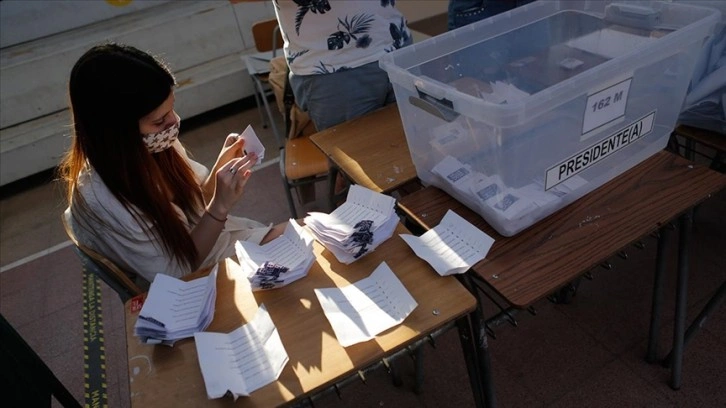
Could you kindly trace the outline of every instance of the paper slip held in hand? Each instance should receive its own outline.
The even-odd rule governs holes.
[[[261,163],[264,158],[265,148],[254,131],[250,124],[241,134],[237,136],[245,140],[244,149],[246,153],[255,153],[258,158],[257,164]]]
[[[263,245],[259,245],[245,241],[236,242],[235,247],[237,256],[243,271],[247,275],[253,291],[271,289],[284,286],[306,276],[315,260],[313,249],[314,237],[294,220],[290,219],[283,234],[271,241]]]
[[[401,323],[416,307],[417,303],[386,263],[382,262],[369,277],[362,279],[355,283],[341,288],[323,288],[314,290],[317,297],[322,306],[324,313],[331,325],[340,344],[345,347],[371,339],[380,333]]]
[[[469,268],[484,258],[494,243],[494,239],[468,222],[450,209],[445,215],[439,225],[428,231],[419,237],[408,234],[400,234],[401,238],[412,248],[416,255],[430,264],[440,275],[444,276],[466,272]]]
[[[195,332],[201,331],[207,328],[213,319],[216,296],[216,280],[219,266],[215,266],[208,276],[192,280],[187,282],[161,273],[156,275],[152,283],[134,328],[134,334],[140,338],[142,342],[149,344],[156,344],[173,345],[177,340],[193,336]]]
[[[391,237],[399,219],[394,212],[395,199],[357,185],[351,185],[345,203],[329,214],[312,212],[304,219],[306,225],[315,237],[319,241],[342,263],[348,264],[371,252],[384,241]]]
[[[236,400],[238,396],[247,396],[254,391],[276,380],[289,359],[280,337],[278,331],[265,307],[261,305],[252,321],[229,333],[198,332],[194,334],[198,358],[207,391],[208,398],[212,399],[230,395]]]

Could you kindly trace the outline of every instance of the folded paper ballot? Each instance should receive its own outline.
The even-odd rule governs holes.
[[[445,157],[432,168],[435,184],[482,216],[495,227],[506,220],[506,230],[520,230],[530,225],[561,206],[563,202],[571,202],[574,197],[573,192],[589,185],[588,181],[579,175],[574,176],[548,189],[545,188],[543,176],[537,177],[529,184],[516,188],[509,186],[498,174],[485,174],[478,171],[470,164],[464,163],[451,156]]]
[[[195,332],[202,331],[207,328],[213,319],[216,296],[216,281],[218,266],[215,266],[209,275],[188,282],[163,274],[157,274],[152,282],[147,296],[145,300],[134,328],[134,334],[147,344],[162,344],[171,346],[178,340],[193,336]]]
[[[315,259],[313,251],[313,236],[297,223],[294,219],[290,219],[282,235],[263,245],[242,241],[236,242],[235,246],[237,257],[243,271],[247,275],[253,291],[271,289],[284,286],[306,276]]]
[[[348,286],[342,287],[315,289],[315,293],[331,326],[340,344],[345,347],[371,339],[380,333],[399,324],[417,307],[417,303],[386,263],[382,262],[373,272],[370,276]]]
[[[494,243],[494,239],[449,209],[442,220],[437,226],[418,237],[408,234],[400,234],[401,238],[411,247],[416,255],[427,262],[442,276],[463,273],[476,263],[484,258]]]
[[[257,164],[261,163],[264,158],[265,150],[264,146],[254,131],[250,124],[249,124],[242,134],[238,134],[237,137],[245,140],[244,149],[246,153],[255,153],[258,158]]]
[[[394,208],[396,199],[357,185],[352,185],[349,190],[347,198],[345,203],[329,214],[312,212],[304,219],[306,225],[318,241],[322,243],[341,263],[348,264],[371,252],[384,241],[391,237],[398,221]]]
[[[229,333],[198,332],[194,334],[199,362],[209,399],[219,398],[230,394],[235,401],[239,396],[247,396],[254,391],[276,380],[279,376],[289,359],[278,332],[265,306],[261,305],[252,321]]]

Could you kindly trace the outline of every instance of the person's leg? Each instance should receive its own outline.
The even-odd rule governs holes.
[[[328,74],[301,76],[292,75],[290,79],[292,88],[298,105],[307,112],[319,131],[378,109],[388,103],[392,94],[392,88],[386,72],[379,68],[377,61],[360,67]]]

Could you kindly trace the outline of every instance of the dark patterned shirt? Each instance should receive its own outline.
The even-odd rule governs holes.
[[[395,7],[395,0],[273,0],[278,20],[285,43],[284,51],[292,72],[297,75],[307,75],[331,73],[342,70],[354,68],[376,61],[384,54],[410,43],[410,34],[403,16]]]

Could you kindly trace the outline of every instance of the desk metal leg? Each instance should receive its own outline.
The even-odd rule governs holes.
[[[414,348],[415,384],[414,389],[415,393],[419,395],[423,393],[424,385],[423,387],[424,379],[424,370],[423,361],[424,357],[423,352],[423,343]]]
[[[726,297],[726,281],[724,281],[716,292],[707,303],[699,314],[689,326],[685,333],[684,342],[684,350],[691,339],[705,323],[713,310],[715,310]],[[664,358],[664,364],[670,365],[673,353],[672,351]]]
[[[463,351],[465,361],[474,399],[476,408],[480,408],[485,406],[485,398],[483,394],[480,371],[477,362],[477,354],[474,347],[474,343],[470,325],[470,319],[466,317],[462,317],[456,321],[459,337]]]
[[[678,269],[677,292],[673,346],[673,356],[671,368],[671,388],[675,390],[679,389],[681,385],[681,376],[686,320],[687,314],[687,296],[689,265],[689,248],[690,244],[689,240],[692,224],[692,209],[680,216],[680,230],[678,254]]]
[[[461,275],[461,281],[464,285],[477,299],[477,305],[475,311],[469,316],[471,331],[469,334],[469,345],[464,344],[464,338],[462,338],[462,347],[473,347],[473,354],[470,355],[476,358],[474,362],[468,361],[472,358],[467,358],[467,364],[477,407],[485,406],[489,408],[497,407],[496,395],[492,379],[491,364],[491,357],[489,352],[487,335],[482,322],[484,321],[478,294],[472,280],[468,273]],[[462,327],[457,321],[461,334]],[[465,355],[469,356],[465,348]]]
[[[686,158],[691,161],[694,161],[695,157],[695,144],[694,140],[686,136],[685,141],[685,145],[684,149],[685,151],[684,153]]]
[[[656,269],[654,279],[651,318],[649,333],[649,339],[646,357],[646,361],[650,363],[655,363],[658,359],[657,355],[661,316],[661,311],[663,300],[664,282],[663,277],[666,264],[666,249],[670,241],[671,232],[669,228],[663,226],[660,230],[657,247]]]

